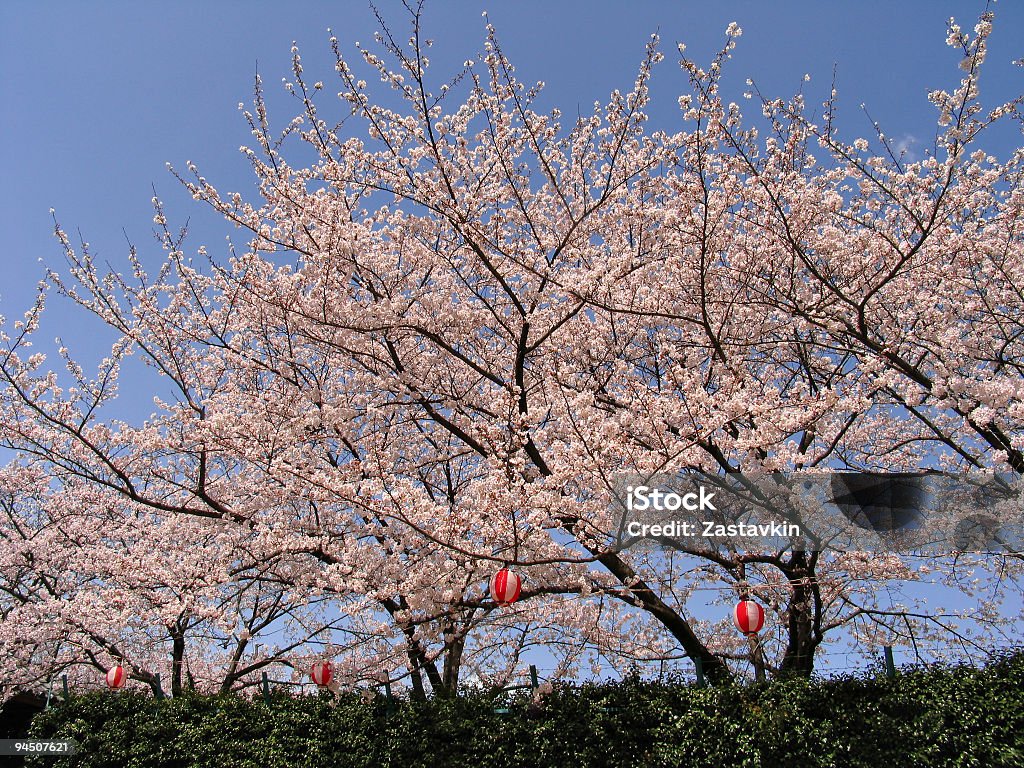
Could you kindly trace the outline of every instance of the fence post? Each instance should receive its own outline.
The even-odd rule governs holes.
[[[383,684],[385,690],[386,702],[385,712],[389,716],[394,713],[397,707],[393,694],[389,679],[385,679]]]
[[[698,687],[704,688],[707,687],[707,683],[703,667],[703,662],[701,657],[697,656],[694,660],[697,682]]]
[[[538,674],[538,670],[534,664],[529,665],[529,670],[532,688],[535,690],[539,687]]]
[[[263,696],[265,703],[270,704],[270,690],[268,674],[265,670],[262,673],[262,690]]]
[[[63,673],[61,677],[62,679],[63,691],[65,700],[69,699],[70,695],[67,675]]]
[[[882,649],[884,650],[885,672],[886,676],[890,678],[895,678],[895,668],[892,647],[887,645]]]

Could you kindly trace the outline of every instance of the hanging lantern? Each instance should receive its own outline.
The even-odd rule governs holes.
[[[311,669],[311,677],[314,683],[320,687],[325,687],[329,685],[333,677],[332,666],[328,661],[314,663]]]
[[[521,590],[521,579],[517,574],[506,568],[501,568],[491,578],[489,587],[491,596],[499,606],[505,607],[518,600]]]
[[[120,689],[124,687],[127,681],[128,676],[122,665],[115,665],[108,670],[105,677],[107,686],[113,690]]]
[[[753,601],[744,599],[739,601],[734,610],[733,618],[736,626],[744,635],[752,635],[758,633],[764,624],[765,614],[763,608],[757,603]]]

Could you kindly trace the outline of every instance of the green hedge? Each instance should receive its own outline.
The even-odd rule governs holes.
[[[31,730],[35,738],[73,738],[80,743],[80,754],[69,758],[31,757],[27,765],[92,768],[196,767],[225,768],[343,768],[390,766],[394,768],[576,766],[764,766],[870,766],[1024,766],[1024,654],[1016,654],[979,669],[969,667],[904,670],[895,678],[796,679],[714,689],[633,679],[611,684],[557,687],[538,709],[522,696],[500,706],[482,695],[465,695],[452,700],[364,704],[355,695],[339,698],[274,695],[270,703],[233,696],[189,696],[161,701],[136,693],[82,695],[38,715]]]

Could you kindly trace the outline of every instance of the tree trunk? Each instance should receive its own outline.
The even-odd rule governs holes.
[[[447,697],[453,697],[457,694],[462,655],[466,638],[464,633],[454,634],[446,650],[442,679],[444,688],[443,695]],[[452,631],[457,631],[453,626]]]
[[[788,606],[787,645],[780,668],[780,674],[789,674],[804,677],[810,676],[814,668],[814,654],[822,639],[820,624],[821,603],[814,577],[815,556],[809,557],[807,552],[801,550],[794,552],[787,567],[784,571],[790,583],[792,591]]]
[[[172,646],[172,659],[171,692],[172,697],[176,697],[182,694],[183,689],[182,682],[182,671],[185,648],[185,642],[184,631],[179,624],[171,628]]]
[[[692,660],[701,659],[704,673],[711,682],[726,682],[733,676],[722,659],[712,653],[696,635],[685,618],[662,600],[635,572],[631,566],[614,553],[600,553],[597,559],[624,585],[630,585],[629,589],[644,609],[658,620],[679,643]]]

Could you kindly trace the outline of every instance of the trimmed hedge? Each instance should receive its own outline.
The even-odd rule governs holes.
[[[67,758],[32,757],[27,765],[92,768],[289,768],[438,767],[507,768],[586,766],[617,768],[687,766],[803,767],[962,766],[1024,766],[1024,653],[1000,659],[981,669],[966,667],[905,670],[895,678],[848,677],[825,680],[789,679],[753,685],[702,689],[686,684],[649,682],[634,678],[617,683],[557,687],[538,708],[521,695],[500,706],[484,695],[466,695],[450,700],[363,703],[356,695],[297,697],[276,693],[269,703],[235,696],[187,696],[160,701],[142,693],[95,693],[76,697],[35,717],[33,738],[73,738],[79,742],[80,754]]]

